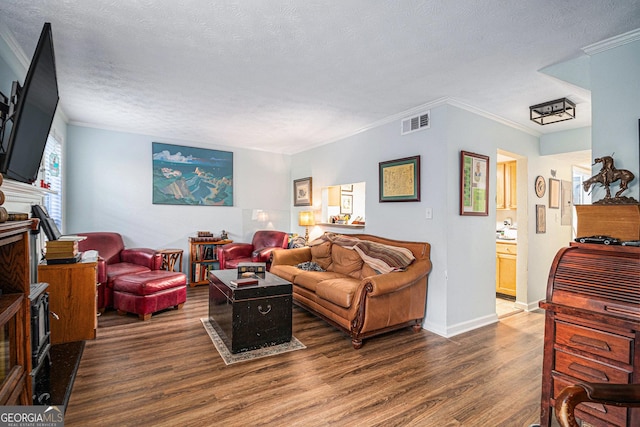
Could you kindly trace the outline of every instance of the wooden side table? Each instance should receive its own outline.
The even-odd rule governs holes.
[[[79,262],[68,264],[49,264],[41,263],[38,267],[38,280],[49,283],[49,308],[51,313],[56,313],[59,318],[50,320],[51,344],[58,344],[92,339],[96,339],[97,319],[97,262]]]
[[[158,251],[162,256],[163,262],[162,269],[175,272],[177,271],[182,272],[182,265],[183,249],[163,249]]]

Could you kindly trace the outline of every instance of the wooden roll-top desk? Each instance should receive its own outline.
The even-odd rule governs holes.
[[[561,249],[554,259],[548,279],[546,300],[538,305],[546,311],[541,408],[541,426],[550,426],[555,398],[563,388],[580,381],[599,383],[640,384],[640,247],[610,245],[571,243],[570,247]],[[640,408],[625,408],[584,402],[576,408],[576,417],[596,426],[640,426]]]

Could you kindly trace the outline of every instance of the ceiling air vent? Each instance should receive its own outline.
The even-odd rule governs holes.
[[[405,135],[416,131],[426,129],[430,127],[430,111],[427,111],[418,115],[401,120],[401,135]]]

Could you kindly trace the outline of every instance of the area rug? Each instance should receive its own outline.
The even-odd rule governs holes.
[[[275,355],[307,348],[306,346],[293,336],[289,342],[234,354],[230,352],[218,334],[216,330],[212,327],[208,318],[200,318],[202,324],[226,365]]]

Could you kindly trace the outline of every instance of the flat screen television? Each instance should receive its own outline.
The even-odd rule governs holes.
[[[0,171],[5,177],[27,183],[32,183],[36,180],[47,140],[59,99],[56,71],[54,49],[50,23],[45,23],[23,85],[22,87],[15,83],[10,102],[13,102],[13,114],[6,118],[0,158]]]

